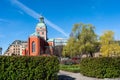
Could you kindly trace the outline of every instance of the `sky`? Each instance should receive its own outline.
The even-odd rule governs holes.
[[[1,1],[0,4],[0,47],[4,48],[3,49],[3,53],[14,40],[23,40],[27,41],[28,37],[35,31],[35,28],[38,22],[39,22],[39,18],[41,15],[44,16],[45,20],[46,25],[47,23],[48,33],[48,38],[68,38],[72,28],[75,23],[79,23],[81,22],[87,24],[92,24],[96,27],[95,32],[99,35],[101,35],[104,31],[109,30],[111,30],[115,32],[115,39],[120,40],[120,4],[120,0],[0,0]]]

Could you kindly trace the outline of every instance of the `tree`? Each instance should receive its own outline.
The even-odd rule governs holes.
[[[79,41],[80,45],[79,48],[81,53],[84,54],[89,54],[92,58],[93,56],[94,51],[95,53],[95,45],[97,41],[97,36],[94,31],[95,27],[93,25],[89,24],[82,24],[81,27],[82,25],[82,29],[80,33],[78,39],[79,37]]]
[[[102,56],[108,57],[112,56],[116,56],[120,55],[120,44],[119,46],[118,41],[117,43],[114,39],[114,32],[110,31],[108,31],[104,32],[104,33],[100,38],[101,47],[100,50],[102,54]]]
[[[77,53],[75,52],[77,52],[75,48],[76,48],[75,45],[76,42],[75,39],[76,38],[70,37],[67,44],[63,49],[63,56],[72,57]]]
[[[97,36],[94,31],[95,27],[94,26],[90,24],[85,24],[81,23],[79,24],[75,24],[72,30],[72,35],[69,40],[67,45],[64,47],[63,52],[64,56],[65,54],[68,55],[73,55],[71,56],[76,55],[87,54],[88,55],[89,54],[92,58],[93,56],[93,52],[95,52],[95,49],[97,40]]]

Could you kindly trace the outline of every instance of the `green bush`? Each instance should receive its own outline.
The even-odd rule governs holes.
[[[28,56],[24,57],[20,56],[19,57],[13,56],[8,56],[10,57],[4,56],[0,56],[0,80],[56,80],[57,78],[57,74],[59,71],[59,62],[57,58],[57,57],[51,56],[47,57],[49,56],[46,57],[44,56],[34,57],[26,57]]]
[[[113,78],[120,77],[120,57],[105,57],[101,58],[86,58],[82,59],[82,61],[80,63],[80,73],[81,73],[86,76],[100,78]]]
[[[77,73],[81,70],[80,69],[79,65],[68,65],[60,64],[60,70],[62,70],[72,72]]]

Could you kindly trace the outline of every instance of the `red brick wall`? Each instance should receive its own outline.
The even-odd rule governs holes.
[[[22,56],[25,56],[26,54],[26,50],[24,50],[26,49],[22,50]]]
[[[32,56],[39,56],[40,54],[40,38],[36,36],[32,36],[30,37],[28,43],[29,41],[28,46],[29,55]],[[35,52],[32,52],[32,43],[35,42]]]
[[[39,37],[35,36],[32,36],[28,38],[28,47],[24,50],[22,51],[22,55],[25,56],[25,55],[28,56],[37,56],[45,54],[46,48],[47,50],[46,46],[53,46],[53,42],[48,42],[50,43],[47,42],[43,39]],[[33,41],[35,44],[35,52],[32,52],[32,45]],[[49,47],[50,52],[46,54],[53,54],[53,48],[51,47]]]

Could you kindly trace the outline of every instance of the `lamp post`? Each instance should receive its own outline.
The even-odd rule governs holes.
[[[2,48],[0,46],[0,55],[2,55]]]

